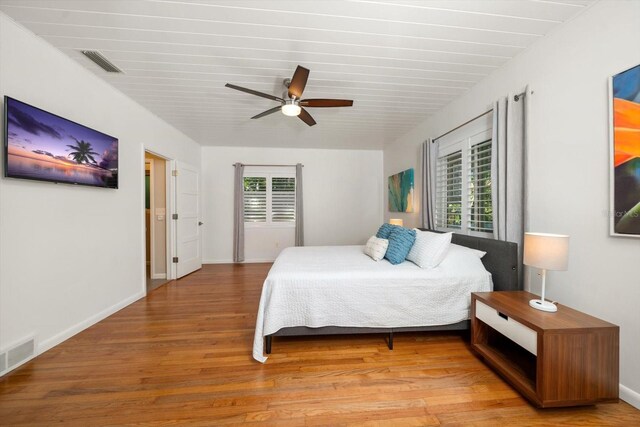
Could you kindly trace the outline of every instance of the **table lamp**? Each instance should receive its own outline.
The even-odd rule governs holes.
[[[390,219],[388,224],[400,226],[402,227],[403,225],[403,219]]]
[[[531,307],[548,312],[556,312],[557,308],[555,304],[545,300],[545,282],[547,270],[567,270],[568,266],[568,254],[569,236],[543,233],[525,233],[524,238],[524,264],[541,269],[542,287],[541,299],[532,299],[529,303]]]

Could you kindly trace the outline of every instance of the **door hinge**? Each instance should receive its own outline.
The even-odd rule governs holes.
[[[176,213],[177,214],[172,214],[172,218],[173,220],[177,220],[178,218],[178,214]]]
[[[172,176],[176,177],[177,175],[178,177],[178,170],[176,169],[177,170],[172,170]]]
[[[174,262],[172,263],[177,263],[179,262],[179,258],[177,257],[173,257],[172,261]]]

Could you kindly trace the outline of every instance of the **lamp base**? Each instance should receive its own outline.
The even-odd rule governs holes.
[[[548,301],[537,299],[533,299],[529,301],[529,305],[534,308],[542,311],[551,312],[556,312],[558,307],[554,304]]]

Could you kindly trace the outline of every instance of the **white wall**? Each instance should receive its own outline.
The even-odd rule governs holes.
[[[518,93],[529,83],[534,92],[530,99],[528,211],[530,221],[528,230],[571,234],[570,264],[568,272],[552,272],[548,275],[548,297],[621,326],[621,390],[625,399],[640,405],[640,332],[640,262],[640,239],[608,237],[609,159],[607,78],[640,62],[640,1],[601,1],[594,6],[499,69],[467,93],[407,134],[385,148],[385,176],[408,167],[420,168],[419,159],[420,143],[428,137],[435,137],[489,109],[494,100],[509,93]],[[539,279],[529,271],[533,292],[539,292]],[[417,225],[419,214],[406,214],[410,225]]]
[[[144,147],[168,157],[199,165],[200,146],[31,33],[0,12],[0,95],[8,95],[119,138],[119,189],[113,190],[1,178],[0,183],[0,348],[4,348],[28,335],[35,335],[42,352],[121,307],[144,295]]]
[[[231,164],[238,162],[250,164],[288,164],[303,163],[305,245],[335,245],[364,244],[367,238],[374,234],[382,221],[382,151],[305,149],[287,149],[243,147],[202,147],[203,203],[203,262],[231,262],[233,243],[233,191],[234,169]],[[287,235],[276,231],[258,231],[247,229],[247,244],[245,255],[247,261],[274,259],[279,251],[294,242]],[[259,246],[253,244],[259,240],[263,243]],[[276,248],[275,243],[279,238],[280,245]],[[264,242],[270,242],[269,247],[265,247]]]

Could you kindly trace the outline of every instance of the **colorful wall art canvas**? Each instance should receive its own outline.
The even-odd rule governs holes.
[[[640,236],[640,65],[627,70],[612,77],[612,112],[613,188],[612,207],[613,235],[631,235]]]
[[[393,175],[388,178],[388,204],[390,212],[414,212],[414,169],[412,168],[394,175]]]

